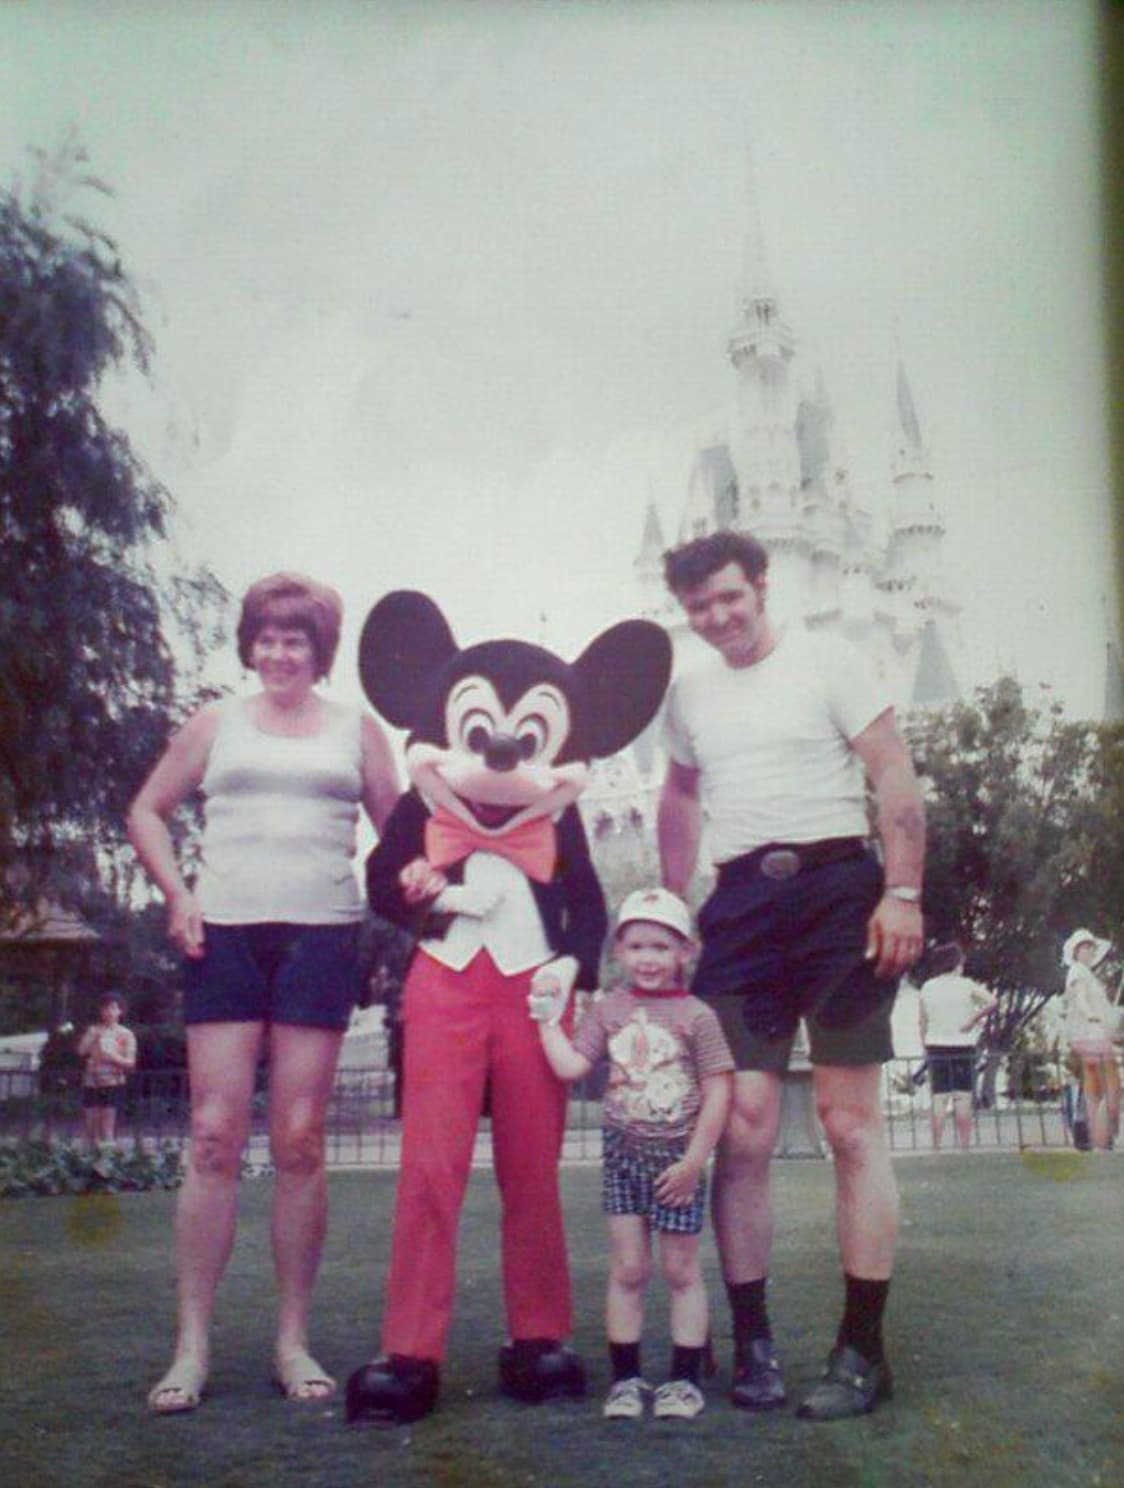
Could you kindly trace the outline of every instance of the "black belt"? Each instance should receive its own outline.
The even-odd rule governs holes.
[[[837,862],[865,857],[867,853],[866,840],[860,837],[845,837],[796,844],[769,843],[737,858],[718,865],[717,874],[719,885],[741,882],[759,875],[778,881],[789,879],[804,871]]]

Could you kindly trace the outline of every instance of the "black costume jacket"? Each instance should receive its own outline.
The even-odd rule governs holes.
[[[572,955],[580,965],[576,985],[588,991],[598,986],[600,958],[608,927],[604,896],[591,860],[585,830],[577,807],[570,805],[555,823],[557,853],[554,875],[548,883],[528,879],[538,909],[547,942],[556,956]],[[374,912],[420,938],[440,937],[450,917],[425,906],[409,905],[398,882],[401,869],[425,853],[425,827],[431,813],[417,791],[413,788],[399,797],[377,845],[367,859],[366,876],[369,902]],[[443,870],[450,883],[463,882],[463,861]]]

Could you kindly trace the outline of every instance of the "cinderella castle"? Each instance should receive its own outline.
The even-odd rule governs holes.
[[[766,262],[761,227],[752,193],[739,310],[726,348],[735,378],[728,436],[697,450],[674,543],[723,529],[750,530],[769,551],[769,607],[777,621],[842,633],[870,655],[900,711],[942,707],[957,698],[958,607],[945,586],[941,564],[945,530],[936,485],[907,374],[901,363],[887,378],[887,401],[894,431],[882,488],[867,501],[851,479],[823,375],[817,372],[810,390],[797,383],[797,339],[782,315]],[[587,823],[598,838],[650,825],[660,774],[657,726],[628,753],[600,766],[586,798]],[[636,611],[667,626],[674,640],[677,667],[689,666],[701,648],[663,582],[662,555],[669,544],[654,504],[649,504],[634,568],[639,592]]]

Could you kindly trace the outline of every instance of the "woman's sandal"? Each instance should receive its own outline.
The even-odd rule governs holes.
[[[283,1356],[274,1358],[274,1382],[279,1391],[289,1400],[299,1403],[314,1403],[329,1399],[335,1393],[337,1386],[335,1379],[330,1376],[305,1349],[295,1349]]]
[[[174,1362],[159,1382],[149,1391],[147,1399],[149,1409],[155,1414],[166,1415],[190,1412],[199,1406],[205,1392],[207,1373],[207,1366],[192,1357]]]

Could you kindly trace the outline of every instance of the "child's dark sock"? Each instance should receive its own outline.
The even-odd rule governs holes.
[[[850,1346],[871,1363],[881,1362],[884,1356],[881,1326],[890,1284],[889,1280],[874,1280],[855,1277],[845,1273],[845,1310],[836,1339],[837,1347]]]
[[[640,1342],[618,1343],[609,1341],[610,1362],[613,1382],[641,1376],[640,1360]]]
[[[687,1380],[697,1385],[699,1384],[703,1360],[706,1351],[704,1346],[692,1347],[674,1344],[672,1353],[669,1378]]]

